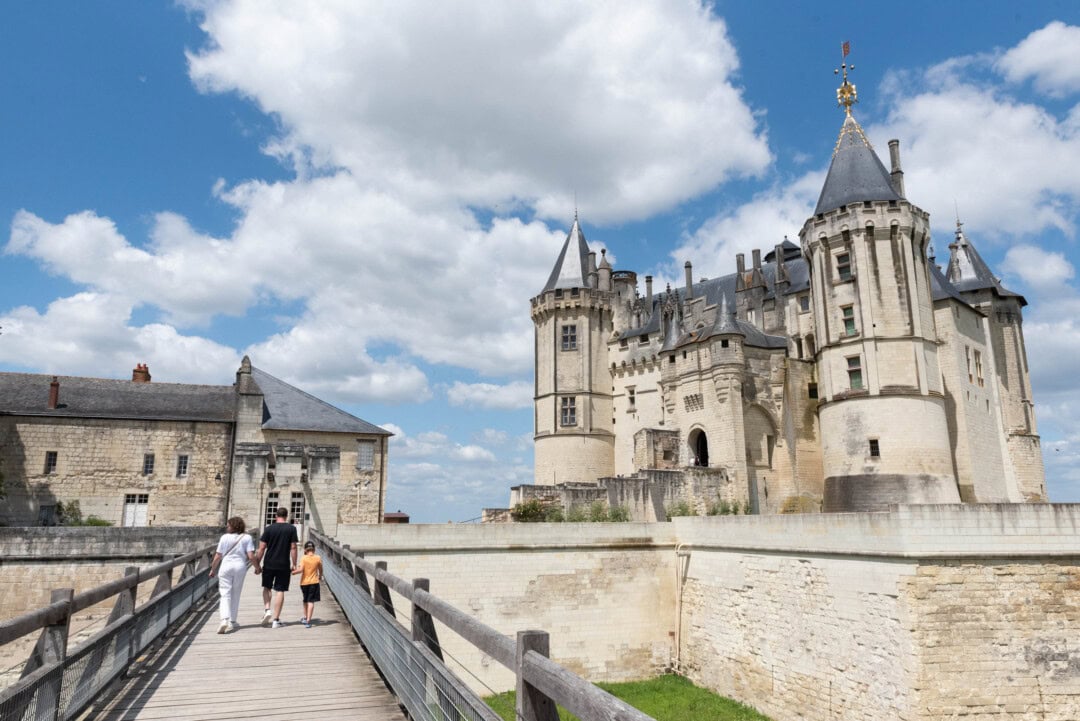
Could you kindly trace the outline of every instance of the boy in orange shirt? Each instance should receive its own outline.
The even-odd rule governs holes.
[[[293,574],[301,574],[300,586],[303,596],[304,616],[301,620],[305,627],[310,628],[315,603],[321,600],[320,595],[320,585],[323,575],[323,570],[321,557],[315,554],[315,544],[311,541],[307,541],[304,546],[304,554]]]

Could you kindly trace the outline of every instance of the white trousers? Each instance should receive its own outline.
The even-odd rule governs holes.
[[[221,620],[227,620],[236,623],[242,588],[247,570],[247,565],[243,563],[226,563],[221,566],[218,573],[218,584],[220,596],[219,612]]]

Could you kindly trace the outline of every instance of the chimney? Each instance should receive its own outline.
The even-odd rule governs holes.
[[[142,363],[138,363],[132,373],[132,382],[137,383],[151,383],[151,377],[147,365]]]
[[[686,299],[689,300],[694,297],[693,290],[693,280],[692,265],[689,260],[685,262],[684,270],[685,268],[686,295]]]
[[[745,257],[743,253],[738,253],[736,256],[737,271],[736,280],[736,289],[737,291],[745,289]]]
[[[891,162],[891,184],[894,190],[901,198],[905,197],[903,174],[901,167],[899,144],[899,139],[893,139],[888,142]]]
[[[646,287],[646,301],[647,305],[651,313],[651,309],[653,300],[653,277],[650,275],[646,275],[645,279]]]
[[[60,384],[57,376],[53,376],[50,386],[48,400],[48,409],[56,409],[59,404],[59,394]]]
[[[784,258],[784,248],[782,244],[777,244],[774,250],[775,254],[776,270],[774,285],[778,285],[779,283],[787,280],[787,273]]]
[[[761,268],[761,254],[760,249],[753,249],[752,254],[753,270],[760,272]]]
[[[596,255],[595,251],[589,251],[587,258],[587,266],[588,276],[587,281],[590,288],[596,289],[598,276],[597,272]]]

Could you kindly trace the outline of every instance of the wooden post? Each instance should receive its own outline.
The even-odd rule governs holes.
[[[155,598],[169,591],[172,586],[172,568],[158,576],[150,598]],[[167,555],[161,560],[168,561],[173,560],[173,556]]]
[[[70,627],[70,609],[74,593],[74,589],[56,589],[51,592],[50,603],[63,602],[67,605],[61,621],[44,627],[34,648],[22,671],[20,678],[24,678],[34,671],[46,666],[63,662],[66,657],[68,636]],[[42,721],[52,721],[58,718],[63,674],[58,674],[53,682],[41,686],[37,694],[35,719]]]
[[[412,607],[412,641],[424,643],[442,662],[444,660],[431,615],[413,601]],[[430,580],[425,578],[417,578],[412,581],[413,588],[429,592],[430,588]]]
[[[364,594],[369,598],[371,598],[372,594],[366,573],[361,567],[354,565],[353,568],[353,579],[356,584],[359,585]],[[354,553],[357,557],[362,559],[365,555],[361,552]]]
[[[374,598],[376,607],[384,608],[393,618],[394,614],[393,604],[389,589],[384,583],[376,578],[375,581],[375,589]],[[387,562],[378,560],[375,564],[376,568],[383,571],[387,570]]]
[[[136,580],[132,587],[117,594],[117,598],[106,624],[110,624],[126,615],[133,614],[136,604],[138,585],[139,566],[130,566],[125,568],[124,576],[127,577],[134,575]]]
[[[523,658],[528,651],[535,651],[545,657],[549,657],[549,633],[538,630],[528,630],[517,632],[516,657],[516,716],[519,721],[559,721],[556,703],[526,681],[523,674]]]

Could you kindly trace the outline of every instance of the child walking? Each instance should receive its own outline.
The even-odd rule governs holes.
[[[304,546],[304,554],[293,574],[301,574],[300,585],[302,594],[304,614],[301,620],[305,627],[310,628],[315,604],[320,600],[320,585],[323,575],[323,571],[321,557],[315,554],[315,544],[311,541],[307,541]]]

